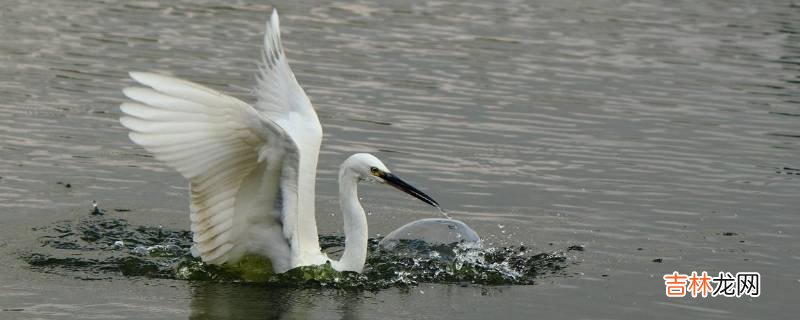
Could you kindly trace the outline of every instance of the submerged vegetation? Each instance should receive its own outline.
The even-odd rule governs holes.
[[[476,244],[429,245],[421,241],[403,241],[388,251],[377,244],[380,239],[370,239],[367,262],[363,273],[337,272],[328,265],[299,267],[282,274],[273,274],[268,260],[255,256],[247,256],[236,264],[222,266],[208,265],[190,255],[191,232],[147,226],[133,226],[123,219],[89,216],[75,222],[64,221],[51,226],[34,229],[41,234],[42,252],[27,253],[23,257],[31,267],[47,272],[70,275],[89,280],[108,279],[118,275],[137,277],[233,282],[262,282],[278,286],[301,286],[374,289],[396,286],[410,286],[421,282],[434,283],[467,283],[493,285],[531,284],[544,276],[565,275],[564,269],[568,264],[566,252],[552,252],[536,253],[527,247],[484,248]],[[333,256],[343,245],[344,237],[320,236],[320,242],[322,249]]]

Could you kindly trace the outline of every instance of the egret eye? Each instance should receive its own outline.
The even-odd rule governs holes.
[[[378,175],[380,171],[379,169],[375,167],[371,167],[370,170],[370,171],[372,174],[377,176]]]

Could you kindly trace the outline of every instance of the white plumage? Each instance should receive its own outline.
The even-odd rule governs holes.
[[[125,88],[122,93],[133,101],[121,104],[121,124],[131,130],[129,135],[132,140],[181,173],[190,183],[190,217],[194,244],[191,252],[207,263],[218,264],[237,261],[245,254],[255,254],[269,258],[275,272],[284,272],[297,266],[321,264],[329,260],[320,250],[314,214],[315,177],[322,130],[314,108],[289,67],[281,42],[277,12],[273,10],[264,39],[264,48],[258,77],[257,102],[252,106],[240,100],[192,82],[152,73],[132,72],[131,77],[145,87]],[[381,182],[387,182],[432,205],[437,205],[431,198],[393,176],[381,161],[371,155],[357,154],[348,159],[342,166],[340,173],[340,186],[344,213],[347,244],[342,261],[331,261],[335,269],[361,271],[366,255],[366,219],[357,198],[355,183],[368,176]]]

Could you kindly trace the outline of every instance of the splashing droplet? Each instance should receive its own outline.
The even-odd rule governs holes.
[[[440,214],[441,214],[446,218],[452,220],[452,219],[447,213],[444,209],[438,206],[437,207],[439,210]]]

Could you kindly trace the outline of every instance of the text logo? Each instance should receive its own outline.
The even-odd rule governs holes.
[[[707,272],[703,270],[699,275],[695,270],[688,274],[682,274],[675,271],[671,274],[665,274],[663,278],[665,282],[667,297],[684,297],[688,294],[695,298],[699,296],[705,298],[709,296],[714,297],[720,296],[731,297],[737,297],[745,296],[756,297],[760,296],[761,287],[760,276],[759,272],[738,272],[735,275],[729,272],[719,272],[716,277],[709,276]]]

